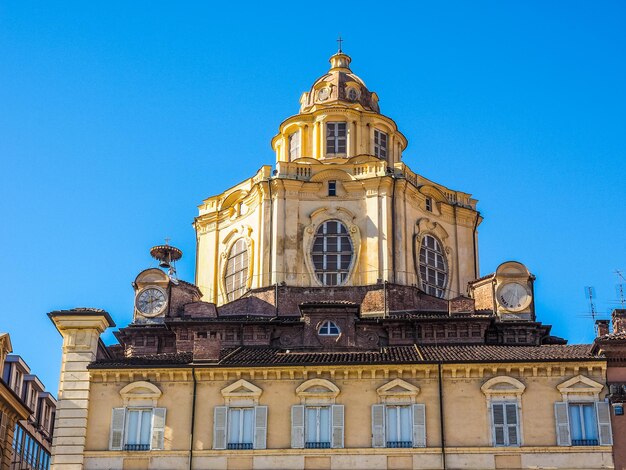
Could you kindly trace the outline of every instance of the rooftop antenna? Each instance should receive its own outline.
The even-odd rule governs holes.
[[[594,301],[595,296],[596,296],[595,292],[595,288],[591,286],[586,286],[585,289],[585,293],[586,297],[589,301],[590,309],[590,314],[591,318],[595,321],[597,313]]]
[[[159,267],[168,270],[168,274],[172,281],[177,282],[178,280],[176,274],[175,262],[182,258],[182,251],[174,246],[169,245],[170,238],[165,238],[165,245],[159,245],[151,248],[150,253],[152,257],[159,261]]]
[[[626,279],[623,274],[621,270],[617,270],[613,271],[615,272],[618,278],[618,283],[616,287],[617,293],[619,298],[619,302],[622,309],[624,309],[626,304],[626,302],[624,290],[624,283],[626,283]]]

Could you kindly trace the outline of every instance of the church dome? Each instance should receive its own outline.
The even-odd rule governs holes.
[[[358,108],[379,113],[378,96],[368,90],[363,80],[353,73],[350,68],[351,57],[340,51],[330,58],[331,68],[326,74],[316,80],[310,90],[302,94],[300,112],[304,113],[327,107],[344,106]]]

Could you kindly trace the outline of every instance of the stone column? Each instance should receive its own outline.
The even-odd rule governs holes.
[[[51,469],[56,470],[78,470],[83,468],[83,464],[89,405],[90,378],[87,366],[96,359],[100,334],[107,328],[115,325],[108,313],[97,309],[76,309],[72,310],[51,312],[47,314],[63,337],[63,347],[60,380],[52,446]]]

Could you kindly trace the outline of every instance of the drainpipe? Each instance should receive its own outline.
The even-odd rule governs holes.
[[[442,372],[442,363],[438,361],[438,375],[439,397],[439,407],[440,429],[441,449],[443,470],[447,469],[446,463],[445,444],[444,412],[443,395]]]
[[[189,462],[189,470],[192,470],[194,438],[195,418],[196,399],[197,393],[197,382],[195,372],[195,368],[192,368],[193,386],[192,409],[191,420],[190,439]]]

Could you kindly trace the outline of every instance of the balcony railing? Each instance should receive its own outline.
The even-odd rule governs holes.
[[[598,444],[598,440],[596,439],[573,439],[572,441],[572,445],[575,446],[597,446]]]
[[[253,449],[253,444],[251,443],[228,443],[227,445],[227,449],[232,450],[248,450]]]
[[[413,447],[413,443],[410,441],[387,441],[386,446],[388,448],[409,448]]]
[[[150,449],[150,445],[148,444],[125,444],[124,446],[124,450],[127,451],[149,451]]]
[[[330,448],[330,442],[306,442],[305,444],[305,448],[314,449],[325,449]]]

